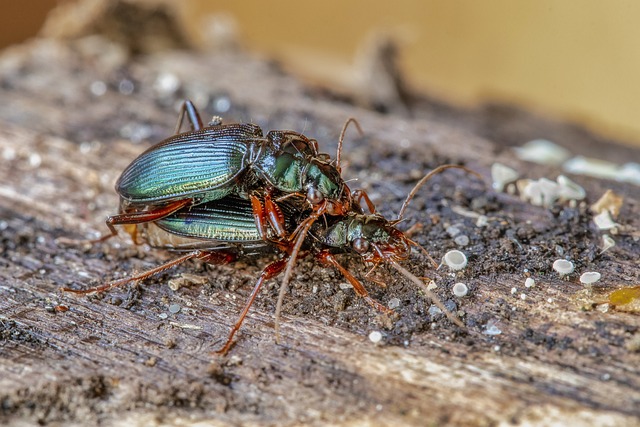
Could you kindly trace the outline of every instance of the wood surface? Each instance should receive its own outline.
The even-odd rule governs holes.
[[[609,188],[624,196],[616,247],[600,255],[601,237],[587,208],[558,205],[550,209],[533,206],[509,195],[495,193],[490,186],[490,165],[498,160],[518,169],[524,177],[554,179],[561,170],[519,161],[500,138],[485,139],[479,129],[488,115],[415,103],[411,115],[387,115],[352,105],[349,100],[305,84],[276,66],[237,50],[132,52],[121,41],[84,33],[82,38],[38,38],[0,54],[0,424],[7,425],[521,425],[638,425],[640,413],[640,322],[637,311],[626,312],[600,304],[611,290],[640,284],[638,271],[640,211],[638,186],[580,176],[571,177],[586,188],[590,204]],[[274,279],[260,295],[228,357],[210,354],[224,341],[266,259],[252,259],[221,267],[188,263],[143,282],[94,297],[78,297],[59,292],[62,286],[87,287],[147,269],[173,257],[171,253],[133,245],[123,236],[92,247],[66,247],[55,242],[58,237],[81,238],[105,232],[104,217],[117,211],[118,199],[112,187],[120,172],[138,153],[173,133],[177,107],[183,98],[191,98],[210,116],[228,100],[225,122],[250,121],[268,129],[295,129],[319,140],[322,150],[333,153],[341,126],[348,117],[358,118],[366,136],[349,129],[344,151],[345,177],[353,188],[366,188],[383,214],[392,217],[415,181],[435,166],[449,162],[465,164],[485,176],[485,183],[457,172],[444,173],[419,192],[400,228],[423,224],[413,236],[437,259],[456,246],[446,227],[454,225],[471,238],[468,269],[456,275],[442,269],[435,272],[419,254],[404,264],[415,273],[435,279],[440,297],[456,307],[468,328],[461,330],[441,316],[429,317],[430,302],[395,273],[382,268],[377,273],[388,287],[366,282],[373,295],[385,304],[398,297],[397,316],[381,315],[355,296],[338,274],[309,259],[300,262],[285,305],[281,345],[274,343],[273,316],[279,281]],[[564,281],[550,268],[554,259],[572,257],[577,272]],[[601,284],[591,291],[577,281],[581,271],[601,271]],[[460,280],[470,285],[470,295],[462,299],[451,297],[450,286]],[[636,150],[610,145],[610,159],[639,154]],[[367,271],[357,259],[343,260],[350,270],[361,276]],[[175,77],[181,88],[169,92],[160,83]],[[566,135],[576,129],[556,123],[548,128]],[[382,342],[376,345],[367,338],[371,331],[382,331]],[[479,213],[489,217],[488,227],[475,226]],[[166,283],[183,278],[184,285],[173,291]],[[524,288],[526,275],[536,278],[536,287]],[[492,323],[502,331],[497,336],[484,333]]]

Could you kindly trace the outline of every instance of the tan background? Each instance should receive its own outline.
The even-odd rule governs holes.
[[[637,118],[640,107],[640,27],[636,24],[640,13],[640,3],[629,1],[566,0],[561,2],[549,0],[500,0],[480,2],[474,0],[393,2],[349,1],[302,2],[289,0],[275,2],[199,0],[184,1],[186,16],[193,20],[194,31],[204,25],[205,15],[225,12],[235,20],[240,38],[249,49],[283,59],[292,67],[310,76],[348,81],[359,47],[373,34],[382,32],[393,35],[401,42],[403,66],[412,85],[448,100],[466,104],[488,99],[514,102],[543,113],[580,122],[607,135],[640,145],[640,122]],[[15,42],[36,32],[46,12],[56,1],[39,1],[26,3],[6,2],[0,15],[0,46]]]

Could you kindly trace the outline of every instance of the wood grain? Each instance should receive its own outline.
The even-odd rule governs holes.
[[[427,313],[429,303],[395,275],[381,270],[389,288],[370,288],[385,304],[394,296],[402,301],[396,318],[381,316],[340,286],[342,278],[309,260],[300,263],[297,280],[286,305],[282,346],[273,342],[273,311],[278,281],[264,289],[228,358],[210,354],[225,338],[266,258],[225,266],[184,265],[141,284],[96,297],[80,298],[59,293],[60,286],[87,286],[149,268],[173,257],[170,253],[133,246],[123,237],[95,247],[59,247],[56,237],[82,237],[105,230],[102,220],[117,209],[117,197],[112,187],[120,171],[142,150],[170,134],[175,122],[174,106],[185,96],[210,106],[222,98],[230,101],[229,121],[250,120],[266,128],[293,128],[319,139],[323,149],[331,152],[345,118],[357,117],[367,136],[345,145],[346,174],[371,193],[385,215],[397,211],[410,186],[429,168],[446,161],[464,163],[486,175],[496,158],[520,168],[525,176],[558,173],[552,168],[536,169],[465,128],[416,116],[412,118],[378,114],[324,96],[268,64],[236,52],[161,52],[146,56],[120,55],[121,47],[103,38],[70,40],[39,39],[5,52],[0,57],[0,309],[0,421],[6,424],[55,423],[118,425],[323,425],[484,425],[513,424],[636,425],[640,414],[639,323],[637,314],[592,309],[597,294],[586,292],[576,280],[563,281],[549,269],[559,245],[581,268],[601,271],[605,290],[638,283],[638,189],[628,185],[578,177],[593,199],[610,187],[626,196],[620,219],[628,231],[617,237],[618,248],[598,256],[599,237],[584,210],[561,207],[549,210],[525,204],[515,197],[494,194],[481,183],[457,174],[437,179],[408,213],[409,223],[426,222],[428,229],[417,236],[437,258],[454,246],[444,225],[458,225],[472,237],[470,269],[455,277],[443,271],[430,271],[414,260],[408,265],[438,280],[443,299],[454,281],[465,281],[472,287],[470,297],[455,301],[469,329],[462,332],[441,317],[432,322]],[[483,199],[492,221],[490,229],[482,229],[450,208]],[[154,84],[162,74],[175,76],[183,85],[176,93],[162,94]],[[166,281],[190,273],[207,282],[170,291]],[[536,288],[524,289],[525,267],[536,277]],[[375,345],[366,337],[371,330],[383,331],[383,344]],[[482,334],[491,321],[503,331],[498,335]],[[133,95],[121,90],[123,80],[135,85]],[[95,95],[96,82],[105,83],[106,93]],[[181,306],[179,314],[168,311],[172,303]],[[347,263],[355,271],[363,270],[355,260]],[[438,222],[430,222],[436,205]]]

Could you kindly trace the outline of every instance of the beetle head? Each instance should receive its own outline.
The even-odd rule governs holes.
[[[362,257],[364,261],[376,264],[381,262],[400,261],[409,257],[411,242],[403,232],[394,227],[393,223],[378,214],[361,214],[351,213],[333,224],[317,232],[316,236],[321,243],[327,246],[348,252],[355,253]]]

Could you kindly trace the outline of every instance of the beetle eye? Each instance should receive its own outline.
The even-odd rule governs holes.
[[[322,193],[316,188],[312,186],[308,188],[307,195],[307,199],[311,204],[316,205],[320,203],[324,200],[324,197]]]
[[[362,254],[366,253],[369,249],[369,241],[363,238],[356,238],[352,243],[352,247],[357,253]]]

